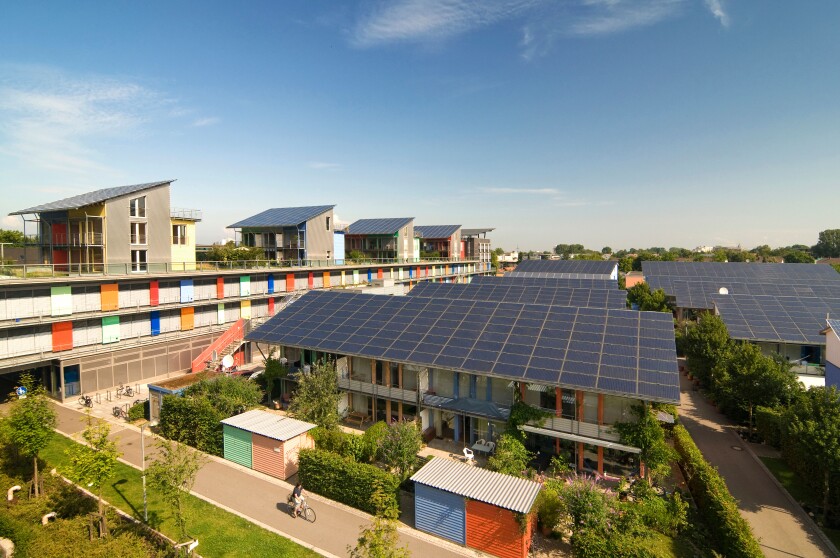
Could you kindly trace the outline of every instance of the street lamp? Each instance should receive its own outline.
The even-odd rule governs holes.
[[[144,430],[147,424],[142,424],[140,428],[141,432],[141,461],[142,473],[143,496],[144,518],[144,522],[148,524],[147,502],[146,479],[145,467],[145,463]]]

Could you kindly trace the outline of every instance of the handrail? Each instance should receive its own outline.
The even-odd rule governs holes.
[[[191,362],[191,371],[194,373],[202,370],[207,367],[207,362],[211,359],[213,352],[218,351],[229,345],[234,341],[244,339],[245,332],[246,320],[241,318],[214,341]]]

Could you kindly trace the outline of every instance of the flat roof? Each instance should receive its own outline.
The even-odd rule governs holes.
[[[280,208],[271,208],[230,225],[226,228],[265,227],[269,228],[278,227],[297,226],[334,208],[335,204],[331,205]]]
[[[435,457],[413,475],[410,480],[420,484],[521,513],[529,513],[542,485],[533,481],[491,471],[440,457]]]
[[[19,215],[76,209],[87,206],[103,202],[108,200],[164,185],[170,184],[176,180],[172,179],[148,183],[120,186],[102,189],[74,196],[45,204],[24,209],[9,213],[9,215]]]

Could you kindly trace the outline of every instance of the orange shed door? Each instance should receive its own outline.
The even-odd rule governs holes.
[[[256,470],[277,478],[284,479],[288,477],[285,475],[284,450],[284,442],[253,433],[252,438],[252,468]]]
[[[512,511],[474,500],[467,500],[466,507],[466,545],[501,558],[527,558],[528,550],[524,538],[529,530],[524,535],[521,531],[520,527]]]

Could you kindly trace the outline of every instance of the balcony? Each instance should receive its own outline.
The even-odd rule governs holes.
[[[191,221],[201,221],[203,216],[202,211],[193,209],[179,208],[172,208],[170,212],[171,219],[179,219]]]
[[[620,438],[618,434],[608,425],[601,425],[577,421],[559,417],[549,417],[540,425],[533,422],[529,424],[532,426],[537,426],[543,429],[549,430],[591,438],[614,442],[618,442]]]
[[[363,381],[346,378],[338,378],[338,385],[340,389],[372,396],[377,398],[381,398],[402,401],[407,403],[416,404],[417,400],[417,392],[395,387],[384,386]]]
[[[51,236],[53,246],[71,246],[75,247],[92,246],[102,246],[104,241],[104,236],[102,233],[91,232],[87,233],[73,233],[69,234],[63,233],[55,233]],[[50,245],[48,242],[42,242],[36,236],[34,244]],[[47,241],[50,237],[46,237],[43,240]]]

